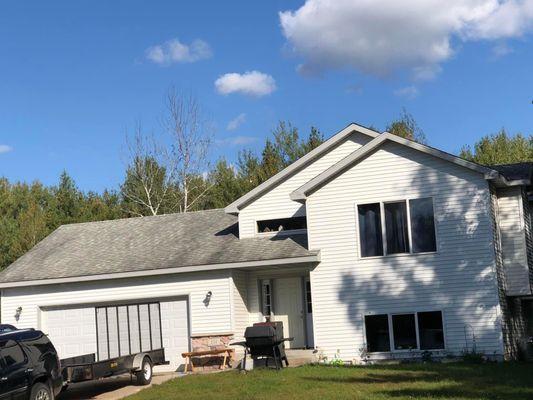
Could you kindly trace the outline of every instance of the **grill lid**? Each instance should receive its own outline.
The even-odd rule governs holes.
[[[249,338],[268,337],[275,337],[276,335],[276,330],[273,326],[265,325],[258,325],[260,326],[255,326],[247,327],[245,331],[245,338]]]

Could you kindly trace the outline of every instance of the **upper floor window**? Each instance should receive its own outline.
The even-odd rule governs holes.
[[[436,241],[433,202],[432,198],[415,199],[380,203],[374,203],[358,205],[358,215],[361,257],[367,257],[406,253],[436,252]]]
[[[297,217],[276,219],[264,220],[257,221],[257,229],[258,233],[273,233],[285,231],[305,230],[307,228],[305,216],[301,216]]]

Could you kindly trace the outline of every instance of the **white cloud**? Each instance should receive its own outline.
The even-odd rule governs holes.
[[[267,74],[257,71],[248,71],[243,74],[235,73],[228,73],[221,76],[215,81],[215,87],[218,93],[225,95],[233,93],[239,93],[259,97],[269,94],[276,90],[276,84],[274,78]]]
[[[14,149],[11,146],[3,144],[0,144],[0,154],[5,153],[11,152]]]
[[[250,144],[256,141],[258,137],[248,136],[235,136],[233,137],[229,137],[224,139],[216,140],[216,143],[220,145],[240,146]]]
[[[209,58],[212,56],[212,51],[208,43],[197,38],[188,45],[181,42],[176,38],[159,45],[152,46],[146,50],[146,55],[147,59],[157,64],[164,65],[169,65],[173,63],[190,63]]]
[[[239,128],[246,120],[246,114],[244,113],[242,113],[230,121],[229,122],[226,129],[229,131],[235,130]]]
[[[307,73],[335,69],[351,68],[371,75],[384,76],[398,70],[409,70],[415,79],[432,79],[440,70],[440,65],[454,54],[453,41],[493,40],[517,38],[533,31],[533,0],[359,0],[306,0],[305,5],[294,11],[284,11],[279,14],[282,30],[291,49],[304,58],[304,64],[297,68]]]
[[[414,86],[409,86],[401,88],[400,88],[394,91],[394,95],[399,97],[403,97],[407,99],[413,99],[417,97],[419,93],[418,89]]]

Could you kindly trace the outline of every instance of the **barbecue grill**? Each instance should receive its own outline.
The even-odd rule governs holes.
[[[261,365],[269,368],[269,360],[273,360],[275,369],[283,368],[283,361],[287,367],[289,365],[285,351],[285,342],[294,340],[291,338],[283,338],[283,322],[265,322],[263,323],[257,323],[252,326],[246,328],[244,336],[246,341],[242,342],[232,343],[232,345],[240,345],[244,347],[245,351],[242,367],[242,369],[246,369],[246,358],[249,353],[254,361],[254,366]]]

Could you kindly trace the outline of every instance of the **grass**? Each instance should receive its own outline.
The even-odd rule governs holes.
[[[522,400],[533,399],[533,364],[504,363],[484,364],[458,364],[414,364],[355,367],[339,367],[309,366],[287,369],[278,372],[270,370],[256,370],[243,374],[235,371],[206,375],[195,375],[175,379],[137,393],[126,400],[168,400],[181,398],[191,400],[268,399],[293,400],[345,399],[370,400],[458,399],[465,400]]]

